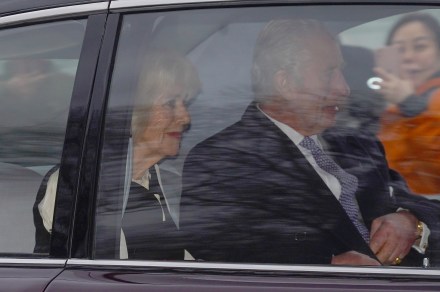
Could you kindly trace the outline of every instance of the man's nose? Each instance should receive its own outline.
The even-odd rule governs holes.
[[[350,94],[350,89],[341,71],[338,71],[334,79],[333,84],[333,89],[332,87],[333,94],[337,96],[338,97],[348,97]]]

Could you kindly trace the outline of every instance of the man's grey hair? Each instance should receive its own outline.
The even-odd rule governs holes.
[[[285,70],[300,82],[302,82],[298,73],[302,64],[304,64],[309,58],[307,47],[305,40],[311,36],[324,34],[330,35],[322,23],[316,20],[308,19],[281,19],[271,21],[265,26],[258,36],[254,50],[252,70],[251,74],[253,90],[257,101],[262,101],[265,97],[277,95],[277,93],[274,87],[273,79],[276,73],[281,70]]]

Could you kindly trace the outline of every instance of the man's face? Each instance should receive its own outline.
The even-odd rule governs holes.
[[[323,35],[309,37],[305,40],[309,57],[300,64],[297,70],[296,76],[288,75],[286,88],[288,88],[284,93],[282,97],[284,105],[282,106],[283,116],[288,117],[291,126],[297,131],[306,136],[317,134],[334,125],[336,120],[336,115],[344,105],[349,94],[349,88],[341,72],[341,68],[343,64],[341,53],[338,45],[330,36]]]

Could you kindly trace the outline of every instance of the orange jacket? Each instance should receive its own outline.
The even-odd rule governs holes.
[[[379,137],[384,145],[388,162],[390,167],[398,171],[406,180],[411,190],[418,194],[440,194],[440,78],[436,77],[419,86],[416,90],[416,94],[420,95],[434,89],[430,95],[428,101],[427,109],[423,112],[413,117],[406,117],[402,115],[397,106],[389,106],[384,113],[381,119],[381,128],[379,132]]]

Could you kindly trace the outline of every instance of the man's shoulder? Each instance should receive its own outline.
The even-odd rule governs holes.
[[[256,108],[254,104],[250,104],[242,116],[241,119],[230,125],[199,143],[193,148],[198,149],[208,147],[208,148],[219,147],[227,147],[234,144],[236,148],[239,145],[246,145],[249,143],[244,143],[250,139],[257,138],[259,134],[265,131],[265,127],[261,121],[261,117],[258,113]]]
[[[200,142],[190,151],[192,152],[196,151],[198,152],[203,149],[210,149],[211,152],[214,149],[221,149],[230,148],[232,144],[233,146],[241,141],[246,140],[250,133],[249,129],[246,129],[241,120],[233,124],[216,133]]]

